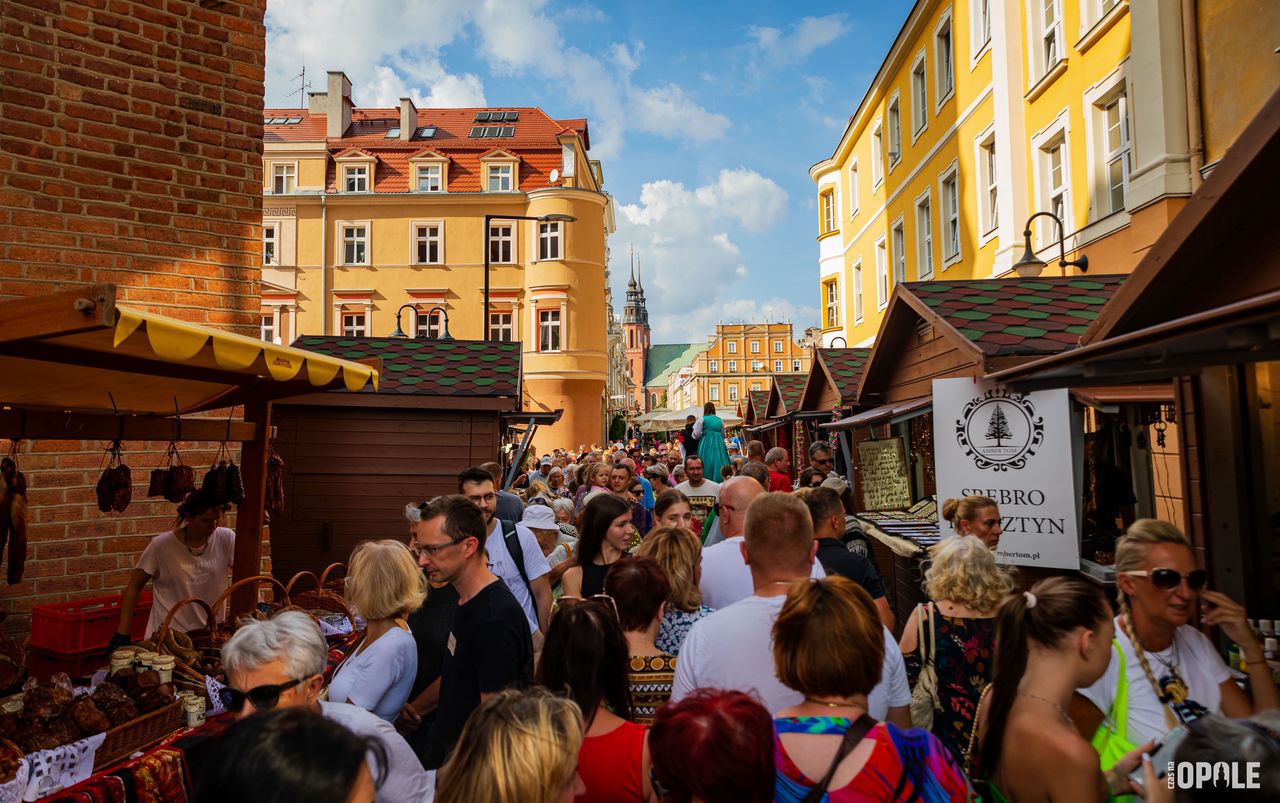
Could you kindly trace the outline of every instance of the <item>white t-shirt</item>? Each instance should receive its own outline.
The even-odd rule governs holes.
[[[1221,684],[1231,679],[1230,671],[1210,640],[1202,633],[1190,625],[1184,625],[1176,629],[1173,644],[1161,652],[1146,652],[1148,664],[1158,682],[1163,683],[1169,676],[1168,666],[1173,666],[1188,688],[1188,704],[1194,702],[1210,713],[1221,714]],[[1128,695],[1128,739],[1136,746],[1152,739],[1159,739],[1168,731],[1161,704],[1145,674],[1134,650],[1117,617],[1116,622],[1116,639],[1124,653]],[[1113,644],[1111,661],[1105,674],[1090,687],[1078,690],[1106,715],[1111,709],[1117,692],[1119,664]],[[1175,712],[1181,715],[1178,704],[1173,705]]]
[[[696,622],[682,644],[670,700],[677,701],[698,688],[734,689],[754,694],[772,714],[803,702],[803,694],[785,686],[777,679],[772,650],[772,627],[785,602],[785,594],[771,597],[751,596]],[[885,647],[881,679],[868,696],[869,715],[878,720],[884,720],[890,707],[907,706],[910,702],[910,692],[902,654],[891,633],[883,628]]]
[[[744,541],[744,536],[735,536],[703,549],[701,560],[701,579],[699,584],[703,594],[703,604],[717,611],[752,596],[755,592],[750,570],[743,559],[740,546]],[[811,570],[811,577],[815,579],[825,578],[826,573],[819,561],[815,560]]]
[[[393,627],[371,644],[349,657],[340,664],[329,685],[329,699],[338,702],[348,701],[388,721],[394,721],[409,696],[417,671],[418,652],[415,640],[411,633],[398,626]]]
[[[344,726],[359,736],[376,738],[384,745],[387,757],[387,771],[376,798],[379,803],[432,803],[435,790],[435,773],[424,770],[417,756],[391,723],[357,706],[345,703],[320,702],[321,712],[327,718]]]
[[[138,568],[151,576],[153,600],[146,632],[149,638],[158,629],[172,607],[182,599],[193,596],[211,604],[229,587],[228,574],[233,562],[235,534],[230,528],[218,527],[212,533],[204,551],[197,557],[171,530],[155,536],[145,548],[139,561]],[[174,616],[172,627],[185,632],[208,626],[203,609],[193,604],[185,606]],[[219,622],[225,617],[225,605],[222,610],[213,612]]]
[[[536,607],[522,576],[506,545],[500,521],[495,518],[486,541],[486,545],[492,572],[504,581],[525,612],[530,624],[531,634],[539,629]],[[515,529],[523,554],[526,574],[531,582],[549,573],[551,568],[538,543],[536,537],[530,529],[517,523]]]

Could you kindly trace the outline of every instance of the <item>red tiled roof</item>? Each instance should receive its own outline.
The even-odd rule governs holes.
[[[497,111],[520,111],[520,118],[516,122],[502,124],[514,127],[515,136],[507,138],[469,138],[477,112],[494,109],[422,109],[417,112],[417,128],[436,127],[436,135],[430,139],[386,139],[387,130],[399,127],[399,109],[354,109],[347,136],[335,139],[325,138],[327,116],[296,109],[265,109],[264,118],[301,116],[302,122],[292,125],[265,125],[264,140],[268,143],[311,142],[326,139],[330,155],[336,157],[356,150],[377,158],[373,188],[375,193],[401,193],[409,191],[411,178],[409,159],[430,150],[450,159],[447,191],[451,193],[479,192],[483,188],[480,157],[502,150],[520,158],[518,189],[525,192],[550,186],[550,171],[561,166],[561,149],[557,136],[567,131],[576,131],[583,137],[584,145],[589,148],[586,119],[554,120],[537,107],[522,107]],[[337,178],[334,164],[330,161],[325,192],[337,193]]]

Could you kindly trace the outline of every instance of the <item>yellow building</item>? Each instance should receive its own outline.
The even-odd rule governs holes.
[[[1125,0],[918,0],[829,158],[810,168],[818,192],[820,293],[824,346],[841,336],[850,347],[872,343],[894,287],[904,281],[971,279],[1006,275],[1023,253],[1023,227],[1034,212],[1052,212],[1062,220],[1068,260],[1086,255],[1091,273],[1130,272],[1193,189],[1180,0],[1152,0],[1131,5]],[[1058,276],[1057,224],[1043,216],[1032,225],[1033,241],[1048,273]]]
[[[704,349],[695,353],[691,361],[671,371],[668,378],[668,408],[674,410],[711,401],[718,409],[733,411],[749,391],[770,391],[774,374],[808,373],[811,360],[810,353],[794,340],[791,323],[760,323],[756,324],[719,324]]]
[[[265,110],[263,244],[262,337],[288,343],[303,334],[387,337],[399,326],[410,335],[439,336],[446,322],[452,338],[521,341],[523,357],[522,409],[541,411],[564,409],[562,420],[539,435],[539,447],[570,446],[603,440],[608,363],[605,271],[608,234],[613,230],[612,203],[602,189],[601,164],[588,158],[590,138],[586,119],[554,120],[538,108],[468,109],[418,109],[405,97],[397,109],[353,109],[350,81],[341,72],[330,72],[326,93],[311,93],[308,110]],[[485,248],[490,256],[488,309],[484,309]],[[496,217],[484,233],[485,215]],[[560,220],[519,219],[552,215]]]

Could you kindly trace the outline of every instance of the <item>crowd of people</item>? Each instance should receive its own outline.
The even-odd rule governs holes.
[[[618,445],[542,456],[507,491],[496,463],[467,469],[457,476],[457,492],[406,507],[410,539],[366,541],[351,556],[346,600],[368,624],[363,638],[326,682],[327,645],[314,619],[293,610],[242,624],[222,651],[229,681],[221,702],[240,719],[201,778],[201,800],[250,799],[271,772],[297,788],[279,801],[738,802],[788,801],[1100,800],[1127,795],[1172,801],[1163,771],[1144,759],[1173,728],[1189,729],[1177,760],[1257,760],[1263,789],[1280,795],[1280,697],[1242,607],[1211,589],[1186,536],[1164,521],[1138,520],[1116,547],[1119,600],[1114,609],[1098,585],[1072,576],[1029,582],[996,558],[1001,513],[985,496],[944,501],[941,515],[953,530],[931,552],[923,580],[928,601],[897,622],[847,482],[835,474],[831,448],[815,443],[797,475],[786,452],[726,441],[712,411],[676,442],[645,450]],[[1193,619],[1238,644],[1249,672],[1246,692]],[[1226,800],[1179,789],[1179,800]]]

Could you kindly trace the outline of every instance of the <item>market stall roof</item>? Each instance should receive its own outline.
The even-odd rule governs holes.
[[[0,405],[37,410],[167,415],[230,407],[250,401],[267,401],[339,386],[354,390],[378,383],[379,370],[369,365],[308,352],[117,305],[115,285],[83,286],[47,296],[0,301]]]
[[[1132,382],[1189,374],[1205,366],[1236,362],[1280,359],[1280,257],[1269,234],[1275,229],[1274,193],[1276,176],[1280,174],[1280,94],[1277,90],[1204,182],[1192,195],[1085,334],[1083,349],[995,372],[989,377],[1024,389]],[[1204,280],[1213,269],[1221,270],[1222,280]]]
[[[775,418],[794,413],[799,411],[805,388],[809,375],[805,374],[776,375],[773,385],[770,390],[764,416],[768,418]]]
[[[450,396],[519,396],[522,344],[515,342],[413,338],[360,338],[337,336],[303,336],[294,341],[293,346],[306,351],[349,360],[381,359],[381,383],[377,388],[365,387],[362,392],[384,394]]]
[[[676,430],[682,429],[688,416],[692,415],[700,419],[703,415],[703,407],[699,405],[693,405],[677,411],[655,411],[656,414],[642,425],[642,431],[649,432],[656,432]],[[743,423],[743,419],[734,412],[717,410],[717,414],[723,422],[726,429],[738,426]]]
[[[765,418],[771,391],[757,390],[750,390],[744,398],[739,402],[738,413],[747,424],[753,424]],[[775,375],[774,382],[778,379]]]
[[[836,421],[818,425],[824,430],[843,430],[883,423],[893,424],[926,413],[931,409],[932,403],[927,397],[903,403],[883,405]]]
[[[816,355],[799,398],[793,403],[788,401],[786,411],[775,411],[771,403],[771,416],[802,411],[813,412],[819,410],[829,411],[833,407],[847,407],[856,403],[857,391],[872,350],[865,348],[821,348],[816,350]]]

